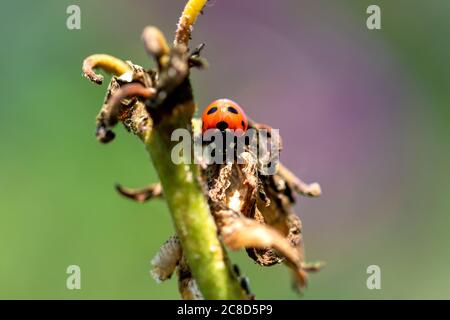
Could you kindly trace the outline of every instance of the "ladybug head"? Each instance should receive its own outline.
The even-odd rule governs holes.
[[[240,106],[235,102],[231,100],[227,99],[220,99],[212,102],[204,111],[202,117],[203,126],[202,127],[202,131],[204,132],[209,129],[219,129],[220,131],[224,131],[227,129],[237,130],[239,129],[245,132],[248,126],[248,121],[246,116],[244,112]]]

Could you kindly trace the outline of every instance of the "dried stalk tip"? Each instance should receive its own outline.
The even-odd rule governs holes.
[[[193,26],[199,14],[201,14],[204,7],[208,0],[189,0],[184,9],[178,23],[177,28],[175,35],[174,46],[182,46],[187,49],[188,44],[192,34]]]
[[[170,51],[170,49],[164,36],[160,30],[154,27],[150,26],[145,28],[142,34],[142,38],[146,51],[151,55],[155,57],[160,66],[165,64],[165,62],[162,58],[168,55]]]
[[[130,70],[130,67],[123,61],[110,55],[104,54],[95,54],[86,58],[83,63],[82,69],[84,76],[94,83],[98,84],[102,84],[103,80],[103,76],[95,73],[94,70],[95,68],[99,68],[104,70],[114,75],[119,76],[125,73]]]

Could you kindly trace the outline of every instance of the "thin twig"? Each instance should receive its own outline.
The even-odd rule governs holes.
[[[125,62],[117,58],[110,55],[104,54],[95,54],[88,57],[84,60],[82,69],[84,76],[93,82],[98,84],[102,84],[103,80],[103,76],[95,73],[93,68],[100,68],[114,75],[120,76],[131,69]]]

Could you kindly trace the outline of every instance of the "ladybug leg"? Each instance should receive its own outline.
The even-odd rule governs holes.
[[[132,189],[123,187],[117,183],[116,188],[117,192],[123,196],[132,200],[142,203],[157,198],[162,198],[163,196],[162,187],[160,183],[158,183],[139,189]]]

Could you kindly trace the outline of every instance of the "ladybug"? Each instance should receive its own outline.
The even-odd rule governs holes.
[[[218,129],[221,131],[225,131],[226,129],[239,130],[246,131],[248,127],[248,121],[246,116],[244,112],[240,106],[235,102],[231,100],[227,99],[220,99],[212,102],[204,111],[202,117],[202,129],[203,133],[209,129]]]

